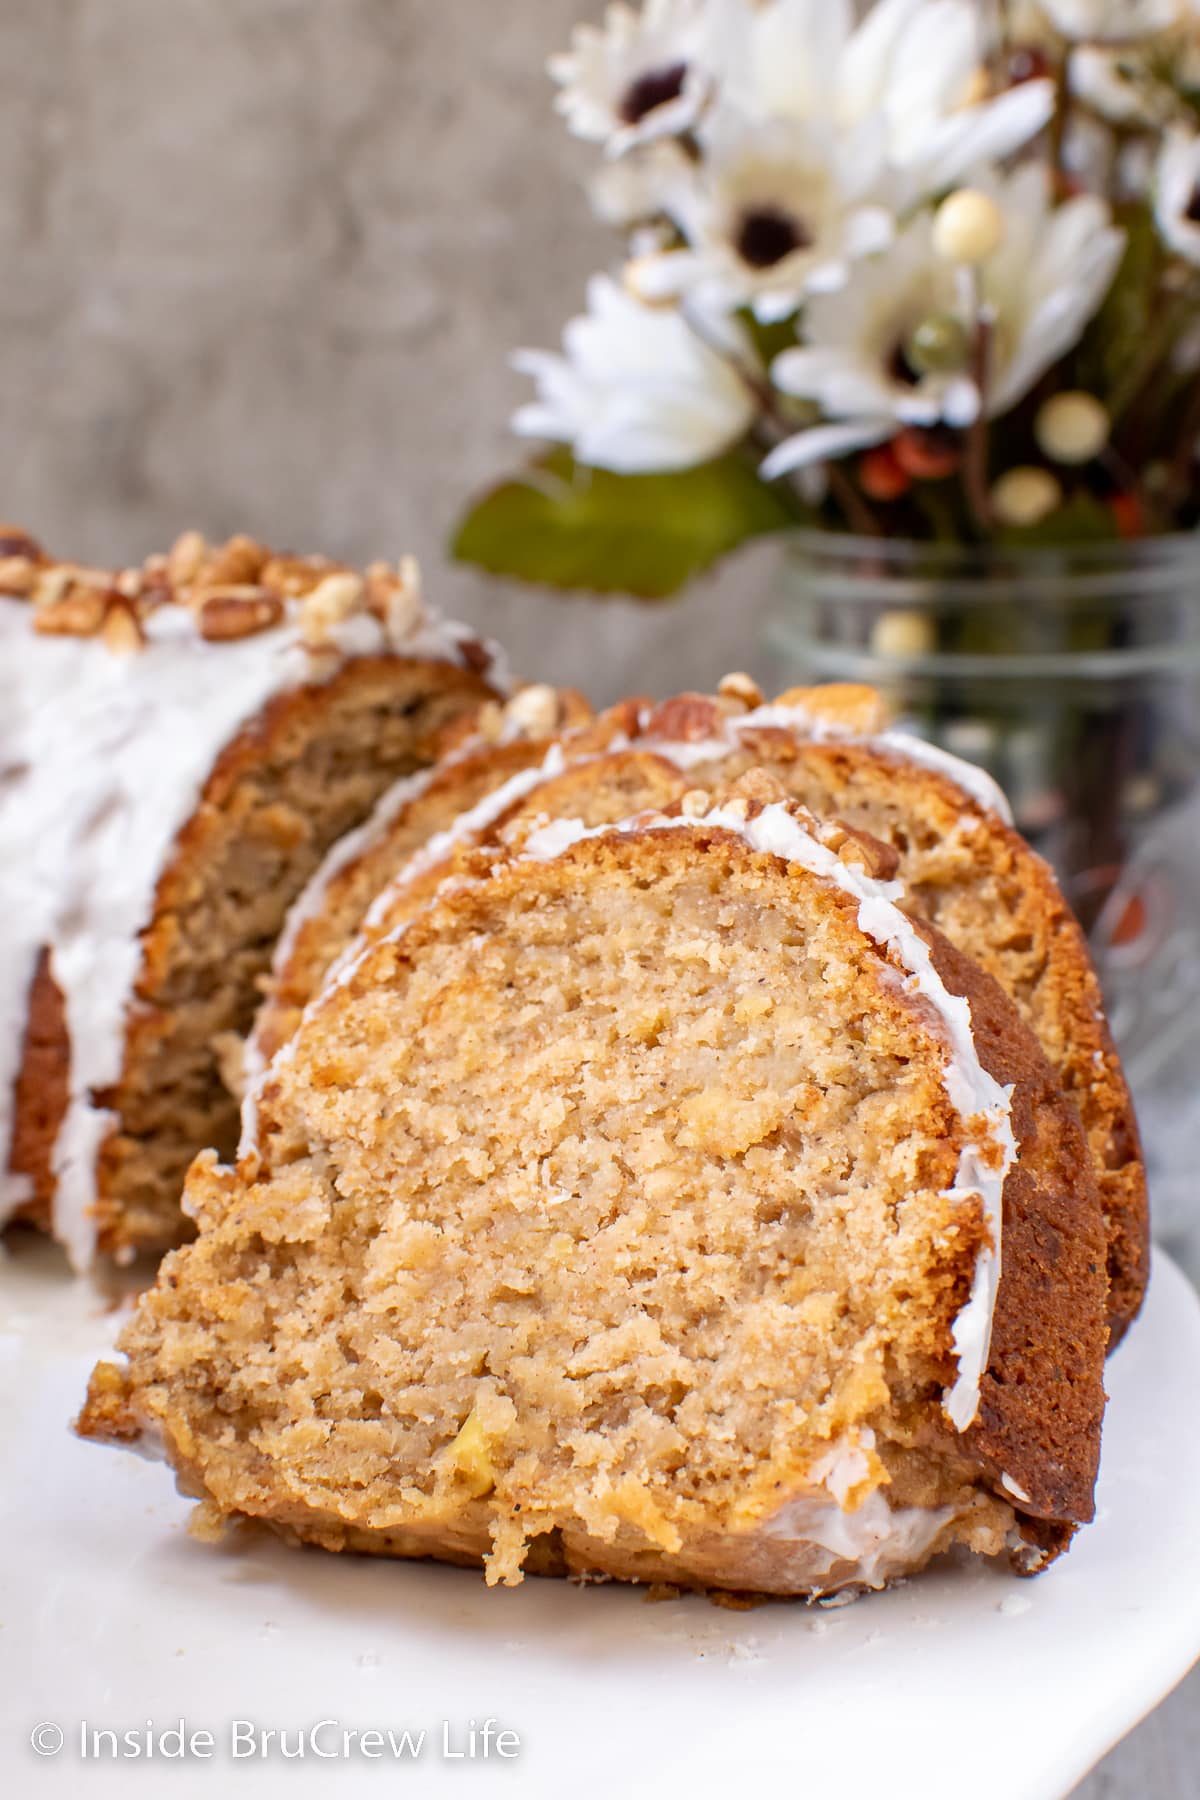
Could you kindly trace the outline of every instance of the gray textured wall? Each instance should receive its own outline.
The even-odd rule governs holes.
[[[525,670],[587,685],[597,694],[710,682],[726,667],[761,665],[756,622],[771,585],[771,555],[744,557],[674,610],[569,603],[502,588],[445,566],[443,540],[467,495],[517,456],[505,423],[523,385],[506,371],[506,352],[519,343],[551,344],[610,242],[588,219],[576,183],[589,158],[557,127],[542,66],[588,0],[0,0],[0,514],[26,523],[64,553],[121,561],[165,544],[186,523],[359,558],[413,547],[424,557],[430,588],[451,608],[507,637]],[[1196,1680],[1085,1787],[1090,1800],[1173,1800],[1197,1794]]]
[[[578,181],[590,158],[558,125],[542,64],[586,6],[583,0],[2,0],[0,14],[0,512],[27,523],[65,553],[120,560],[162,545],[185,523],[358,557],[415,547],[426,564],[430,587],[448,607],[507,635],[523,668],[613,693],[631,685],[705,681],[750,659],[745,599],[766,588],[760,557],[689,602],[689,614],[565,604],[445,569],[444,538],[467,495],[518,457],[505,423],[526,385],[506,368],[517,343],[554,344],[591,271],[613,253],[607,233],[589,220]]]

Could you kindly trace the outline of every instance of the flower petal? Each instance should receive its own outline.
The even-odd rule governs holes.
[[[895,420],[889,419],[857,420],[853,423],[818,426],[799,432],[776,446],[759,466],[763,480],[771,481],[793,471],[845,456],[855,450],[874,446],[892,437],[896,430]]]

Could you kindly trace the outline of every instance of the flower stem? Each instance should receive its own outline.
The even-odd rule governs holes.
[[[830,489],[853,531],[860,536],[881,537],[885,535],[883,526],[848,475],[836,462],[830,461],[825,466]]]
[[[1057,185],[1061,188],[1065,174],[1065,148],[1071,99],[1069,53],[1064,46],[1054,66],[1054,109],[1050,125],[1051,161]]]
[[[853,531],[862,536],[880,537],[885,535],[883,526],[852,481],[837,463],[830,459],[825,465],[829,487]],[[726,357],[746,385],[762,411],[764,418],[782,436],[788,436],[792,428],[779,409],[773,389],[765,376],[760,377],[735,356],[730,356],[702,332],[690,317],[688,323],[701,339]],[[790,480],[787,488],[803,508],[803,496]]]
[[[1187,497],[1191,488],[1198,440],[1200,436],[1200,381],[1196,381],[1183,409],[1181,424],[1170,466],[1166,489],[1166,497],[1169,510],[1173,512]]]
[[[989,432],[987,404],[993,332],[992,320],[975,292],[976,323],[972,351],[971,373],[979,396],[978,412],[968,431],[964,449],[963,478],[966,498],[977,529],[982,537],[990,536],[994,523],[989,478]]]

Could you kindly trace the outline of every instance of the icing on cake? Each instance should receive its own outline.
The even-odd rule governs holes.
[[[127,1008],[139,968],[141,932],[151,919],[157,883],[223,749],[277,694],[328,680],[352,659],[384,655],[491,668],[496,656],[465,627],[439,618],[422,603],[414,567],[374,569],[375,586],[347,572],[292,559],[291,567],[310,569],[307,593],[270,593],[254,584],[170,585],[165,558],[113,575],[27,558],[33,589],[18,596],[0,590],[0,859],[5,891],[5,928],[0,940],[0,1226],[29,1198],[26,1180],[9,1172],[15,1080],[21,1064],[31,983],[43,949],[64,1000],[71,1045],[70,1096],[54,1152],[56,1230],[78,1267],[92,1254],[95,1159],[113,1116],[92,1098],[121,1075]]]

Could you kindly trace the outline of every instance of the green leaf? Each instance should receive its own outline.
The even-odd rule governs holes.
[[[461,521],[451,545],[454,558],[497,573],[559,588],[629,594],[649,601],[669,597],[745,540],[795,525],[798,512],[779,489],[762,483],[750,458],[735,452],[689,470],[658,474],[621,475],[576,464],[567,449],[557,448],[537,460],[523,478],[503,483],[483,496]]]
[[[1075,383],[1111,405],[1136,376],[1140,364],[1156,341],[1155,312],[1160,305],[1159,286],[1162,251],[1152,212],[1146,204],[1136,204],[1123,209],[1120,220],[1127,233],[1126,249],[1109,293],[1086,331],[1075,360]]]
[[[799,314],[793,314],[779,321],[765,322],[758,320],[750,308],[740,309],[736,316],[753,344],[757,355],[764,369],[769,369],[776,356],[788,349],[795,347],[798,341]]]

